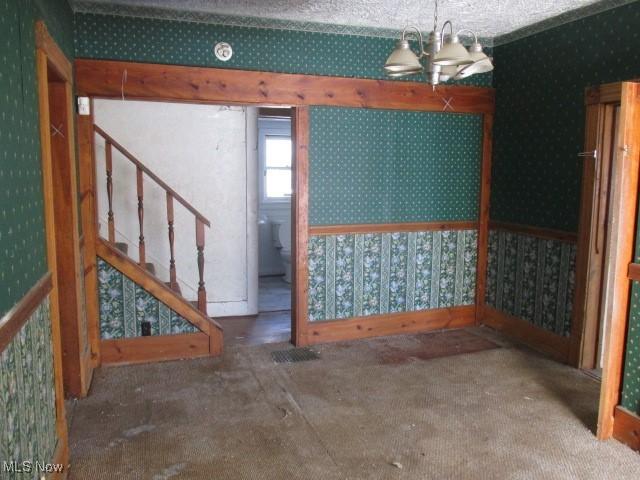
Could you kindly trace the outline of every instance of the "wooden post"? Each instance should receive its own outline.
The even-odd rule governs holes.
[[[172,290],[176,290],[177,280],[175,263],[174,244],[174,216],[173,197],[168,191],[166,194],[167,208],[168,230],[170,253],[170,264],[169,268],[170,276],[170,287]]]
[[[198,291],[198,309],[205,314],[207,313],[207,303],[204,276],[204,247],[205,243],[204,228],[204,224],[200,218],[196,218],[196,234],[197,256],[197,260],[199,276]]]
[[[138,208],[139,230],[140,231],[139,238],[139,265],[145,269],[146,261],[145,241],[144,234],[144,227],[143,223],[144,219],[143,192],[143,173],[142,169],[138,165],[137,170],[137,188]]]
[[[113,186],[112,173],[113,169],[112,158],[112,146],[109,141],[105,141],[106,159],[106,184],[108,200],[108,237],[110,242],[115,242],[115,227],[113,207]]]

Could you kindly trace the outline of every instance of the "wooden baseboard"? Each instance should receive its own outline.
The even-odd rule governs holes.
[[[205,357],[210,355],[210,339],[205,333],[182,334],[140,337],[117,339],[101,340],[101,355],[102,365],[122,365],[164,361],[191,358]],[[215,351],[213,355],[219,353]]]
[[[306,345],[393,335],[417,333],[441,329],[460,328],[475,325],[475,306],[464,306],[423,311],[394,313],[365,317],[357,317],[348,319],[317,322],[310,322],[306,329]]]
[[[62,471],[53,473],[51,473],[46,476],[47,480],[65,480],[68,476],[68,472],[70,467],[69,462],[69,454],[68,445],[67,441],[59,440],[52,461],[53,465],[62,465]]]
[[[614,416],[613,437],[617,440],[627,445],[634,450],[640,452],[640,416],[637,415],[619,406],[615,410]]]
[[[489,306],[485,306],[483,310],[482,323],[490,327],[516,339],[536,350],[564,363],[568,362],[569,354],[570,339],[545,330],[534,325],[520,318],[507,314]]]

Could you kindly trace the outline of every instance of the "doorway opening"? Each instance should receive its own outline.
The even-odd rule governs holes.
[[[258,158],[258,230],[259,234],[258,303],[258,312],[256,320],[256,333],[260,332],[260,343],[270,343],[287,340],[291,337],[292,273],[292,207],[291,202],[293,191],[293,158],[291,116],[291,108],[260,108],[258,112],[257,148]]]

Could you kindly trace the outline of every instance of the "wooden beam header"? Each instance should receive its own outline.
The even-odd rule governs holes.
[[[76,83],[78,94],[93,97],[127,99],[283,106],[301,106],[308,105],[390,109],[458,113],[492,113],[495,108],[495,97],[493,88],[442,85],[435,88],[425,83],[378,80],[209,68],[163,65],[99,60],[79,59],[75,61],[76,71]]]

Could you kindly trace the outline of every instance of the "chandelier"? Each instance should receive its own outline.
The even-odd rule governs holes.
[[[452,79],[457,80],[463,79],[475,74],[488,72],[494,69],[491,59],[483,51],[482,45],[478,42],[476,34],[470,30],[464,29],[454,33],[452,22],[448,20],[443,24],[442,29],[438,31],[438,0],[436,0],[434,15],[434,29],[429,33],[426,44],[418,27],[410,26],[405,28],[393,51],[386,61],[384,68],[388,76],[396,78],[425,72],[428,83],[434,86]],[[468,49],[462,44],[459,37],[460,33],[470,33],[474,40]],[[419,43],[419,52],[415,53],[412,49],[408,38],[412,34]],[[445,34],[445,30],[449,26],[449,33]]]

